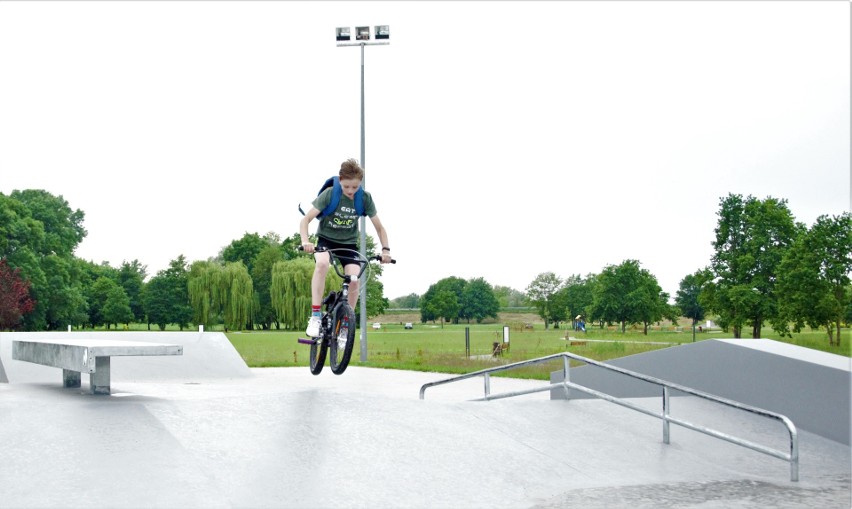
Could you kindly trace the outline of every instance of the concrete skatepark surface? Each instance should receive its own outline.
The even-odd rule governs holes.
[[[14,334],[1,333],[0,361],[10,382],[0,384],[0,508],[55,507],[133,507],[455,508],[668,507],[689,508],[849,508],[850,504],[850,447],[800,430],[800,482],[791,482],[787,462],[672,425],[670,444],[663,444],[661,421],[600,400],[551,400],[548,392],[489,402],[466,402],[483,394],[482,379],[428,389],[425,400],[418,400],[420,385],[449,377],[443,374],[385,370],[352,366],[340,377],[327,371],[315,377],[305,368],[249,369],[235,361],[225,335],[189,333],[168,337],[154,333],[157,342],[180,342],[186,347],[180,364],[147,365],[148,358],[114,366],[111,396],[89,395],[85,375],[82,388],[61,388],[61,370],[50,368],[38,374],[6,354]],[[686,417],[783,451],[787,434],[781,424],[681,396],[671,404]],[[538,386],[546,382],[491,377],[492,394]],[[635,398],[635,402],[656,408],[660,398]],[[138,369],[146,375],[127,375]]]

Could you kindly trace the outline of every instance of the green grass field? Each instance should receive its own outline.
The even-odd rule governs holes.
[[[367,329],[367,362],[360,362],[360,329],[350,365],[397,369],[461,374],[497,365],[531,359],[566,351],[588,358],[604,361],[693,341],[691,327],[684,320],[679,327],[668,324],[652,327],[647,336],[642,333],[641,327],[633,327],[622,333],[615,326],[602,329],[589,326],[586,333],[570,331],[564,327],[546,330],[537,315],[523,312],[501,312],[499,321],[481,324],[420,324],[419,313],[412,311],[398,311],[369,320],[382,322],[381,330]],[[304,336],[303,331],[244,331],[225,333],[249,367],[279,367],[308,366],[309,347],[298,343],[297,339]],[[850,357],[850,329],[842,329],[840,347],[829,347],[826,331],[805,331],[784,339],[768,327],[764,327],[762,336],[800,346]],[[560,367],[559,360],[555,362],[507,372],[507,376],[548,380],[550,373]],[[497,359],[491,355],[493,342],[502,342],[503,324],[510,326],[510,349]],[[732,338],[732,334],[713,330],[696,334],[696,341],[718,338]],[[118,330],[148,331],[146,324],[132,324],[126,329],[121,325]],[[466,350],[465,330],[470,327],[470,356]],[[586,344],[569,344],[565,339],[566,333]],[[404,330],[404,322],[413,322],[414,329]],[[524,329],[523,324],[532,324],[533,330]],[[178,327],[170,326],[166,330],[177,331]],[[221,326],[209,331],[222,332]]]
[[[515,362],[567,351],[581,356],[603,361],[694,341],[691,328],[659,327],[644,335],[641,330],[629,330],[624,333],[609,329],[589,329],[586,333],[570,331],[570,336],[586,344],[571,344],[565,340],[566,328],[545,330],[542,323],[534,323],[532,330],[510,330],[510,350],[497,358],[492,355],[492,343],[502,342],[503,324],[444,325],[414,322],[414,329],[405,330],[401,322],[385,323],[380,330],[367,329],[367,362],[360,362],[360,331],[356,338],[351,365],[373,367],[461,374],[505,363]],[[230,332],[226,335],[250,367],[308,366],[309,347],[298,343],[297,339],[304,336],[304,332],[253,331],[249,332]],[[780,340],[801,346],[850,356],[850,331],[844,328],[840,348],[829,348],[825,331],[802,332],[791,338],[781,338],[770,329],[765,329],[764,338]],[[559,360],[552,363],[510,371],[510,377],[549,380],[549,373],[559,368]],[[717,331],[696,333],[696,341],[733,336]],[[469,326],[470,344],[469,357],[466,348],[466,330]]]

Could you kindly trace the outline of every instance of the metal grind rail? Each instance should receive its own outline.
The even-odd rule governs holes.
[[[556,388],[563,388],[567,394],[569,389],[575,389],[662,420],[663,424],[663,443],[670,444],[670,422],[677,425],[790,462],[790,481],[798,481],[799,460],[797,430],[792,421],[786,416],[700,391],[687,387],[566,352],[543,357],[485,369],[463,375],[424,384],[420,390],[420,400],[425,399],[425,390],[431,387],[460,381],[480,376],[484,377],[484,397],[474,401],[484,401],[511,397],[546,391]],[[790,441],[789,453],[770,448],[723,432],[688,422],[670,415],[670,407],[669,396],[670,390],[675,390],[765,417],[781,421],[786,427],[789,433]],[[662,387],[662,413],[644,408],[629,401],[583,386],[570,382],[569,373],[569,359],[579,361],[657,385]],[[506,371],[521,367],[553,361],[561,358],[563,362],[563,381],[536,388],[491,395],[490,384],[490,373]]]

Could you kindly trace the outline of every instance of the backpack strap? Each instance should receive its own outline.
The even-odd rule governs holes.
[[[357,215],[361,216],[365,216],[364,196],[364,192],[363,187],[359,187],[359,188],[354,197],[354,202]]]
[[[327,187],[332,187],[332,195],[329,203],[320,213],[318,217],[326,216],[333,213],[336,209],[342,195],[342,187],[339,181],[339,177],[335,176],[326,180],[319,192],[318,195],[322,193]]]

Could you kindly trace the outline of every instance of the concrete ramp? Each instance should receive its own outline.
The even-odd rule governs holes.
[[[844,444],[850,445],[850,358],[765,339],[718,339],[686,344],[607,361],[613,365],[785,415],[793,421],[797,427]],[[570,381],[622,398],[660,397],[661,391],[657,386],[597,367],[588,365],[570,369]],[[579,391],[571,391],[571,399],[593,397]],[[551,391],[553,399],[565,398],[563,390]],[[553,380],[562,380],[560,371],[553,373]]]
[[[211,380],[250,377],[252,373],[225,335],[219,332],[210,333],[190,332],[52,332],[0,333],[0,374],[4,365],[7,383],[61,383],[62,375],[60,369],[20,361],[12,359],[12,342],[17,339],[23,340],[36,339],[78,339],[91,338],[115,341],[147,341],[183,345],[183,356],[117,357],[112,358],[111,376],[112,382],[133,381],[168,381],[190,383]]]
[[[800,434],[800,482],[791,482],[786,462],[681,428],[672,429],[671,444],[664,444],[659,420],[600,400],[551,401],[547,392],[489,403],[464,401],[481,395],[482,385],[437,386],[419,401],[419,386],[449,375],[351,367],[340,377],[327,372],[313,377],[305,367],[253,369],[254,376],[199,384],[152,382],[116,382],[111,396],[95,396],[54,386],[14,383],[0,385],[0,508],[43,508],[411,508],[436,509],[677,508],[728,509],[850,507],[850,448],[806,432]],[[707,408],[700,399],[682,397],[675,403],[681,411],[772,447],[784,448],[785,432],[773,422]],[[523,390],[546,382],[491,377],[493,392]],[[635,400],[638,404],[657,405],[657,398]]]

